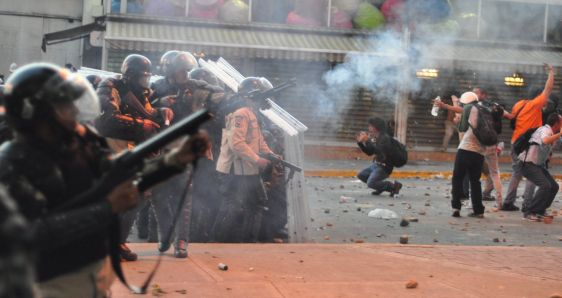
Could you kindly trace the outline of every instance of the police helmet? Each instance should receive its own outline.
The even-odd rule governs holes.
[[[238,91],[241,95],[245,95],[254,91],[265,91],[273,88],[273,86],[270,81],[263,77],[247,77],[247,78],[241,81],[239,86]]]
[[[163,54],[160,60],[160,70],[161,74],[167,77],[173,75],[172,65],[173,59],[181,52],[176,50],[171,50]]]
[[[212,73],[206,69],[202,68],[196,68],[189,72],[189,78],[195,80],[201,80],[206,82],[211,85],[215,86],[219,86],[219,83],[217,77]]]
[[[100,114],[100,108],[99,101],[91,85],[84,77],[77,73],[72,73],[68,70],[49,63],[33,63],[17,69],[8,79],[3,91],[4,102],[8,123],[16,130],[25,130],[31,128],[33,123],[39,120],[47,120],[53,117],[53,105],[73,102],[79,113],[77,120],[87,121],[92,120]]]

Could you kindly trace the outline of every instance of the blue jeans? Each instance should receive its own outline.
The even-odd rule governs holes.
[[[378,192],[387,191],[392,191],[394,185],[390,182],[384,180],[389,177],[390,173],[387,173],[384,168],[376,163],[372,163],[370,166],[364,169],[358,173],[357,178],[366,183],[368,187],[373,189]]]

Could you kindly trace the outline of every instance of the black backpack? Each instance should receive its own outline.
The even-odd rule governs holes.
[[[390,142],[389,150],[386,152],[386,159],[389,163],[395,167],[402,167],[407,163],[408,159],[408,154],[406,146],[394,138],[389,136]]]
[[[476,107],[478,111],[478,118],[476,127],[470,126],[474,134],[480,143],[484,146],[489,146],[496,145],[498,141],[498,135],[494,127],[494,120],[491,111],[487,108],[477,104],[473,106]]]
[[[512,148],[515,154],[518,155],[528,150],[530,146],[536,144],[534,145],[538,144],[534,142],[529,142],[533,134],[538,128],[531,128],[517,138],[513,144]]]

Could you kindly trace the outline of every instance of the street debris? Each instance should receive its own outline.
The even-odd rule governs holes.
[[[355,200],[354,198],[345,196],[340,196],[340,201],[338,202],[343,203],[347,203],[354,202]]]
[[[407,285],[405,285],[407,289],[412,289],[417,288],[418,284],[418,282],[417,281],[412,279],[413,280],[409,280],[406,284]]]
[[[424,210],[422,210],[418,212],[418,215],[423,215],[421,216],[426,215],[426,211]]]
[[[331,240],[331,237],[329,236],[324,236],[324,240]]]
[[[249,267],[248,270],[248,271],[253,272],[255,269],[253,267]]]
[[[356,238],[355,243],[363,243],[366,242],[362,239],[357,239]]]
[[[153,284],[152,287],[152,296],[154,296],[159,297],[164,295],[168,293],[167,292],[160,288],[161,287],[157,284]]]
[[[330,213],[330,209],[325,209],[324,212],[325,214],[329,214]]]
[[[498,243],[500,242],[499,238],[495,238],[494,237],[493,242]]]
[[[402,235],[400,238],[400,244],[408,244],[409,238],[409,236],[407,235]]]
[[[228,265],[227,265],[223,263],[219,263],[218,266],[219,269],[223,271],[227,271],[228,269]]]
[[[368,216],[371,217],[381,219],[391,219],[398,218],[398,217],[397,213],[393,211],[388,209],[383,209],[377,208],[373,210],[371,210],[368,214]]]
[[[405,227],[409,226],[409,221],[403,218],[400,223],[400,225],[401,227]]]
[[[419,221],[418,218],[414,217],[406,217],[405,219],[409,222],[417,222]]]
[[[180,294],[185,295],[187,294],[187,290],[183,289],[179,290],[175,290],[175,292]]]

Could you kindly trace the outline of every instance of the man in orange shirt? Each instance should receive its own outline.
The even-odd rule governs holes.
[[[531,90],[530,96],[531,100],[520,100],[512,108],[512,114],[516,121],[516,123],[511,140],[512,146],[518,137],[525,133],[528,129],[542,127],[542,109],[547,103],[554,84],[554,75],[553,66],[545,64],[545,67],[548,71],[548,78],[542,92],[539,90]],[[517,190],[519,183],[522,179],[521,164],[512,149],[513,171],[504,203],[501,210],[506,211],[518,211],[520,208],[514,205],[517,194]]]

